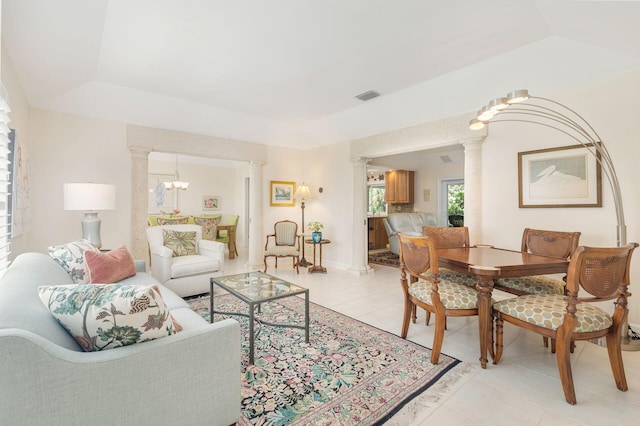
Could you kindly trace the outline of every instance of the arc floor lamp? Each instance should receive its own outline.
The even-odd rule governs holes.
[[[547,98],[531,96],[527,90],[516,90],[503,97],[492,100],[478,111],[476,118],[470,121],[469,126],[470,130],[480,130],[490,123],[501,122],[521,122],[544,126],[563,133],[585,147],[588,152],[596,158],[602,169],[608,181],[612,191],[617,220],[616,237],[617,246],[627,245],[627,233],[620,187],[613,161],[603,141],[593,127],[577,112],[563,104]],[[636,340],[623,336],[623,350],[640,350],[640,340]]]

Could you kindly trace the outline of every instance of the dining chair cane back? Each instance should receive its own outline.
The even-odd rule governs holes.
[[[286,220],[274,223],[274,233],[266,235],[266,242],[264,252],[264,271],[266,274],[267,268],[267,257],[275,257],[275,267],[277,270],[278,258],[289,257],[293,258],[293,266],[299,274],[300,239],[302,237],[297,233],[298,225],[294,222]],[[273,245],[269,244],[270,240],[273,240]]]
[[[415,306],[418,306],[435,315],[435,327],[431,358],[432,364],[437,364],[442,347],[447,316],[472,316],[478,314],[477,293],[475,289],[439,276],[438,271],[438,258],[435,244],[430,237],[418,236],[410,236],[398,233],[401,270],[401,285],[404,295],[404,312],[401,337],[406,338]]]
[[[505,321],[555,340],[556,344],[556,359],[566,401],[570,404],[577,404],[571,366],[571,346],[574,341],[595,339],[605,337],[612,372],[618,389],[624,391],[628,390],[621,352],[621,338],[628,314],[627,304],[631,257],[632,253],[639,244],[633,243],[620,247],[608,248],[578,247],[571,256],[566,283],[566,295],[550,294],[530,294],[493,303],[492,313],[495,320],[496,339],[494,365],[500,361],[503,351],[503,325]],[[612,314],[595,305],[595,302],[615,300],[615,306]]]
[[[422,229],[423,236],[428,236],[434,243],[437,248],[447,248],[470,247],[468,227],[434,227],[424,226]],[[439,268],[439,276],[475,288],[478,283],[476,276],[452,271],[444,268]],[[430,318],[430,312],[426,310],[426,317],[425,324],[429,326]],[[416,322],[416,313],[414,309],[413,321]]]

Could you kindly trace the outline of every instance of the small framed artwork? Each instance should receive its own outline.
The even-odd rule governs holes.
[[[270,206],[294,206],[295,204],[294,196],[295,190],[295,182],[277,181],[270,181]]]
[[[170,182],[175,180],[175,176],[171,174],[148,174],[148,213],[157,214],[163,211],[171,211],[177,208],[177,195],[175,190],[167,190],[164,185],[164,182]]]
[[[221,197],[217,196],[203,196],[202,201],[202,210],[205,211],[216,211],[220,210],[221,201]]]
[[[545,149],[518,153],[519,189],[519,208],[590,207],[602,207],[601,166],[597,159],[601,156],[597,154],[593,144],[588,144]]]

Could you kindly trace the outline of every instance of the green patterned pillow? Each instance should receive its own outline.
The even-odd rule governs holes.
[[[41,286],[38,290],[41,300],[58,321],[85,351],[100,351],[152,340],[174,334],[182,329],[170,313],[156,286],[140,286],[116,284],[97,285],[92,284],[73,285]]]
[[[158,225],[168,225],[183,224],[187,224],[188,222],[188,217],[174,218],[166,218],[158,217],[157,220]]]
[[[221,217],[215,218],[194,217],[194,223],[202,227],[202,239],[207,240],[215,241],[217,236],[217,225],[220,221]]]
[[[164,229],[163,232],[163,245],[169,248],[173,251],[173,257],[176,257],[197,254],[196,249],[196,232],[193,231],[184,232]]]

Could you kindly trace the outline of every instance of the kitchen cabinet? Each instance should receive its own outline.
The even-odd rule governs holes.
[[[384,217],[369,217],[368,220],[368,249],[370,250],[381,249],[385,248],[388,243],[388,237],[383,223]]]
[[[410,203],[414,203],[414,171],[402,170],[394,170],[385,172],[385,201],[390,204]]]

